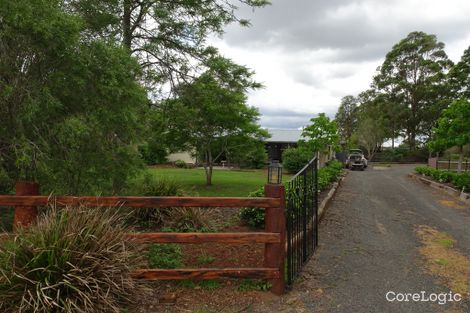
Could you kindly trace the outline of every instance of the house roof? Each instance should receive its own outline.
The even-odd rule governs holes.
[[[271,137],[267,139],[266,138],[266,142],[274,142],[293,143],[297,143],[298,140],[301,139],[303,131],[298,129],[267,129]]]

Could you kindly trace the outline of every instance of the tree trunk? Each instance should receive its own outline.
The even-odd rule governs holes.
[[[416,136],[414,131],[411,131],[410,134],[409,139],[409,143],[410,151],[415,151],[416,147]]]
[[[459,146],[459,154],[458,169],[457,169],[459,174],[460,173],[462,172],[463,156],[463,146]]]
[[[122,28],[123,44],[130,52],[132,43],[131,20],[131,0],[124,0],[123,5],[123,13]]]
[[[213,165],[212,154],[210,148],[206,150],[205,155],[205,164],[204,169],[205,167],[206,181],[206,185],[208,186],[212,185],[212,181]]]

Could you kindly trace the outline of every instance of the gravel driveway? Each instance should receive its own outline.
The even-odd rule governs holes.
[[[278,300],[260,303],[254,308],[254,312],[355,312],[359,313],[374,312],[411,312],[415,313],[444,312],[470,312],[470,303],[468,299],[457,302],[447,302],[444,306],[433,302],[390,302],[385,298],[388,291],[399,293],[415,293],[423,291],[429,293],[447,293],[452,290],[446,280],[429,271],[428,262],[420,252],[423,244],[417,234],[417,228],[423,225],[447,234],[455,240],[452,250],[470,260],[470,208],[455,199],[407,177],[414,167],[410,165],[393,165],[392,167],[374,168],[370,166],[365,172],[357,171],[349,172],[337,194],[332,202],[320,227],[319,248],[290,293]]]

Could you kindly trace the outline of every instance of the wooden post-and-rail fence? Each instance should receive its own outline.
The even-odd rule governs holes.
[[[220,207],[232,208],[253,207],[265,209],[265,232],[211,233],[135,233],[129,235],[144,243],[178,243],[182,244],[223,243],[239,244],[246,243],[265,243],[264,263],[262,268],[212,268],[152,269],[136,269],[133,274],[134,279],[151,280],[174,280],[197,279],[242,278],[267,279],[272,285],[271,291],[278,295],[285,293],[285,278],[284,271],[286,236],[286,225],[284,212],[285,206],[285,191],[283,185],[265,185],[265,198],[217,197],[128,197],[114,196],[110,197],[42,196],[39,192],[39,185],[31,182],[16,182],[16,195],[0,195],[0,206],[14,206],[14,228],[18,225],[28,226],[36,220],[38,213],[37,206],[44,206],[52,203],[60,206],[75,205],[83,205],[97,207],[112,207],[119,206],[135,208],[149,208],[198,207],[211,208]]]

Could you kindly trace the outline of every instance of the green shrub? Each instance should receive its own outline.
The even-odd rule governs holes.
[[[0,194],[8,194],[12,192],[13,190],[14,184],[14,180],[10,178],[5,170],[1,167],[0,168]]]
[[[167,162],[167,159],[168,153],[164,146],[159,143],[158,143],[150,142],[152,143],[147,143],[138,147],[138,150],[141,157],[146,164],[149,165],[161,164]]]
[[[458,175],[455,176],[453,181],[452,183],[457,187],[461,189],[463,188],[468,191],[469,189],[470,191],[470,173],[468,172]]]
[[[149,247],[148,254],[148,260],[150,268],[172,269],[177,268],[183,267],[183,256],[181,247],[177,244],[153,244]]]
[[[256,228],[263,228],[264,226],[265,210],[261,208],[253,208],[247,207],[240,210],[239,214],[241,221],[250,226]],[[261,188],[257,190],[248,194],[248,197],[264,197],[264,190],[265,189]]]
[[[175,167],[180,168],[188,168],[190,167],[185,161],[181,160],[176,160],[174,163]]]
[[[283,163],[283,167],[290,173],[294,174],[301,170],[313,157],[313,153],[307,149],[298,147],[296,148],[289,148],[284,151],[282,155]]]
[[[332,183],[337,180],[338,177],[341,173],[343,168],[343,164],[339,161],[335,160],[329,162],[326,166],[318,170],[318,187],[319,191],[322,191],[326,189]]]
[[[129,189],[128,193],[137,196],[151,196],[155,197],[160,196],[183,196],[184,192],[182,187],[177,181],[163,177],[157,177],[147,172],[142,178],[134,181]]]
[[[149,173],[146,173],[143,178],[135,180],[131,185],[127,193],[133,196],[183,196],[184,194],[183,190],[180,184],[173,180],[164,177],[160,178],[156,177]],[[134,223],[136,223],[144,227],[149,227],[162,225],[165,220],[168,220],[169,211],[168,209],[150,208],[141,208],[137,209],[131,209],[129,213],[129,219]]]
[[[415,171],[420,174],[425,175],[432,178],[437,181],[445,183],[450,183],[459,189],[463,188],[466,190],[470,189],[470,172],[460,173],[447,171],[435,169],[431,167],[422,166],[417,168],[416,166]]]
[[[259,145],[255,148],[248,151],[240,162],[240,166],[249,168],[253,168],[258,169],[262,168],[266,165],[268,158],[268,157],[264,144],[260,144],[262,145]]]
[[[178,232],[208,232],[212,231],[212,227],[209,221],[210,220],[207,209],[201,208],[192,208],[172,208],[162,209],[164,210],[162,219],[162,223],[164,227],[172,229]]]
[[[101,208],[72,207],[60,209],[51,208],[39,218],[37,224],[27,228],[19,228],[13,236],[0,244],[0,312],[118,312],[122,305],[136,301],[148,290],[131,277],[131,270],[145,265],[137,244],[127,235],[130,231],[125,225],[122,218],[112,210]]]

